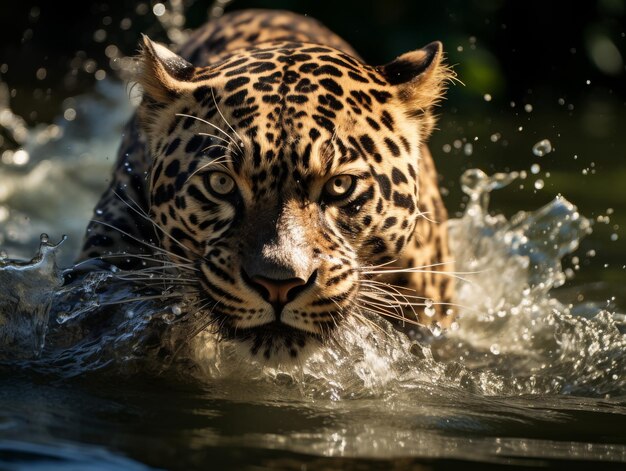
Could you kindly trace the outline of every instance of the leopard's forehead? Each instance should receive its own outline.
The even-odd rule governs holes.
[[[242,49],[221,62],[197,70],[193,81],[198,82],[218,77],[222,77],[231,87],[238,87],[247,83],[260,92],[276,92],[283,95],[291,91],[295,94],[308,94],[317,88],[306,89],[305,84],[300,84],[300,89],[290,86],[299,83],[297,78],[308,77],[328,91],[334,94],[342,95],[338,82],[350,82],[383,86],[388,85],[383,77],[372,67],[363,63],[343,52],[329,47],[305,43],[290,42],[286,43],[275,43]],[[271,86],[276,83],[276,77],[282,77],[282,84],[286,87],[278,90]],[[241,76],[249,76],[250,81],[243,80]],[[259,80],[252,80],[255,76]]]
[[[250,48],[212,66],[198,69],[192,81],[196,85],[191,94],[178,105],[177,114],[195,116],[184,118],[178,129],[196,130],[196,135],[187,137],[185,148],[200,159],[206,157],[206,149],[214,143],[208,157],[217,158],[224,153],[224,144],[228,147],[230,163],[238,173],[242,172],[254,179],[272,179],[272,174],[293,175],[298,179],[312,175],[330,175],[347,166],[362,168],[376,173],[383,167],[396,168],[383,161],[387,157],[394,159],[411,154],[413,142],[417,137],[402,132],[402,111],[396,106],[392,88],[377,70],[338,50],[306,43],[285,43],[278,45]],[[414,176],[415,157],[406,162],[394,161],[397,171]],[[217,137],[199,136],[197,131],[203,124],[194,118],[220,125],[221,131],[213,127],[210,133]],[[219,142],[222,138],[226,138],[230,143]]]

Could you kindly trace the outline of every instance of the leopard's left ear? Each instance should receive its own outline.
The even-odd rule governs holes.
[[[164,46],[150,40],[147,36],[143,35],[143,42],[139,58],[139,72],[136,78],[138,82],[142,86],[145,95],[157,102],[164,103],[175,98],[185,91],[195,87],[190,81],[194,74],[195,69],[193,65]]]
[[[447,82],[454,77],[454,73],[443,61],[443,48],[442,43],[437,41],[431,43],[420,49],[403,54],[393,61],[376,69],[386,78],[388,83],[398,89],[398,95],[402,101],[406,102],[409,108],[417,114],[424,112],[434,105],[443,97]]]

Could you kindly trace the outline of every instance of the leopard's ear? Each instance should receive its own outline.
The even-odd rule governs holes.
[[[146,35],[142,35],[142,45],[139,60],[139,70],[136,80],[142,86],[145,95],[157,102],[163,103],[174,99],[186,90],[190,90],[194,87],[190,80],[194,76],[195,69],[193,65],[164,46],[150,40]]]
[[[393,61],[376,69],[386,78],[390,85],[397,88],[400,99],[405,102],[410,110],[417,114],[426,111],[434,105],[443,97],[447,82],[454,77],[454,72],[443,61],[443,48],[442,43],[437,41],[431,43],[420,49],[408,52],[400,56]]]

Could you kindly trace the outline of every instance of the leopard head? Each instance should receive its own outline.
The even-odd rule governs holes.
[[[418,163],[421,147],[434,125],[433,106],[441,97],[450,72],[442,62],[442,45],[437,42],[403,55],[386,65],[374,67],[330,47],[294,42],[267,43],[243,50],[208,67],[198,67],[145,37],[138,80],[145,92],[138,114],[152,160],[149,177],[151,217],[162,230],[162,246],[174,256],[192,260],[207,312],[223,336],[242,342],[252,355],[297,357],[307,345],[315,345],[327,338],[346,316],[356,315],[360,283],[367,275],[367,268],[397,259],[407,244],[414,238],[418,211]]]

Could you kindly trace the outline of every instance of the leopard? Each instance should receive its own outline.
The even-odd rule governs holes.
[[[138,270],[149,261],[163,258],[186,274],[203,302],[205,316],[221,337],[240,344],[250,356],[266,360],[278,355],[294,359],[331,338],[346,318],[368,312],[387,317],[401,330],[415,325],[447,328],[455,317],[453,262],[448,245],[447,214],[439,187],[439,177],[427,142],[436,125],[436,110],[455,72],[446,63],[441,41],[405,53],[381,66],[368,65],[352,46],[315,19],[288,11],[255,9],[229,12],[197,29],[185,43],[173,49],[142,36],[135,80],[142,91],[141,103],[126,127],[109,185],[96,206],[87,230],[79,260],[106,258],[122,270]]]

